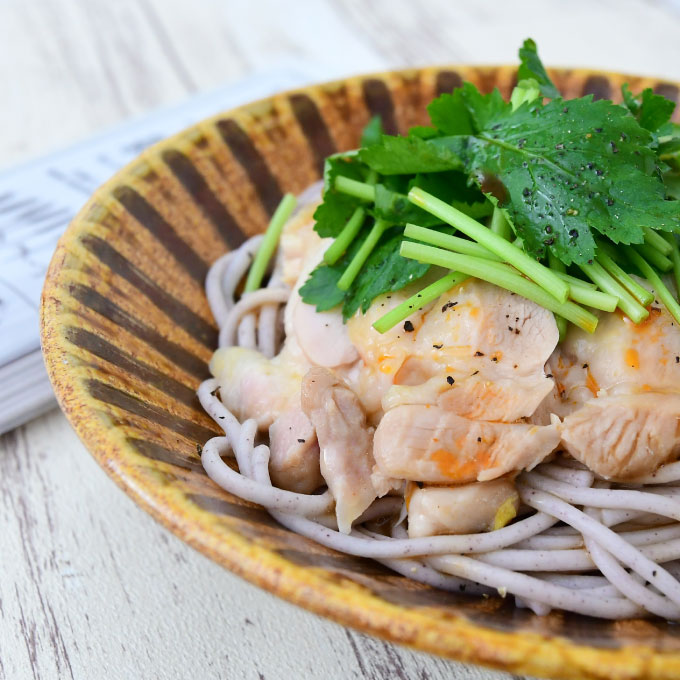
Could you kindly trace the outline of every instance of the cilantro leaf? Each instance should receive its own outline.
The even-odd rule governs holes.
[[[511,94],[510,102],[513,108],[514,109],[518,108],[524,103],[530,103],[542,96],[541,95],[540,87],[536,80],[532,79],[525,79],[518,82]]]
[[[318,312],[330,310],[344,301],[345,293],[336,286],[348,262],[342,264],[342,259],[334,265],[322,265],[313,270],[308,279],[299,290],[300,295],[303,301],[316,307]]]
[[[334,238],[338,236],[355,210],[361,203],[359,199],[331,190],[324,195],[324,200],[316,209],[313,217],[315,221],[314,230],[323,238],[330,237]]]
[[[472,124],[473,132],[478,132],[492,126],[499,118],[503,118],[512,110],[512,106],[504,100],[497,87],[490,93],[484,95],[471,82],[465,82],[460,90],[460,94],[461,100],[467,109]]]
[[[412,126],[409,130],[408,136],[413,137],[418,137],[424,139],[429,139],[438,136],[439,132],[435,127],[431,126],[418,126]]]
[[[360,160],[379,173],[384,175],[409,174],[420,172],[431,172],[460,169],[461,163],[459,158],[446,149],[441,149],[431,146],[428,142],[417,136],[397,137],[384,135],[380,143],[361,150],[359,155]]]
[[[348,294],[338,288],[337,284],[343,273],[361,246],[366,237],[367,232],[363,232],[351,243],[346,253],[333,265],[321,264],[314,269],[305,283],[299,288],[299,293],[303,301],[316,307],[317,311],[326,311],[335,307],[343,302]]]
[[[337,192],[333,187],[336,177],[340,175],[364,182],[364,166],[358,161],[356,153],[350,153],[332,155],[326,159],[324,170],[324,200],[317,208],[314,214],[315,225],[314,229],[322,238],[331,237],[337,237],[356,208],[360,203],[359,199]]]
[[[331,156],[326,159],[324,166],[324,192],[331,190],[334,184],[336,177],[340,175],[360,181],[364,181],[364,169],[362,165],[358,160],[358,155],[357,151],[351,151],[346,153],[336,154]]]
[[[624,105],[626,106],[633,115],[637,117],[641,104],[639,100],[631,91],[628,83],[624,83],[621,88],[622,96]]]
[[[430,266],[402,257],[399,252],[403,236],[401,228],[392,228],[385,233],[367,260],[348,292],[341,291],[336,284],[349,263],[360,247],[366,236],[356,239],[346,254],[334,265],[321,265],[316,268],[299,291],[303,301],[316,307],[317,311],[326,311],[342,303],[343,318],[347,320],[360,309],[365,313],[374,299],[383,293],[397,291],[423,276],[428,270]]]
[[[632,95],[628,84],[626,82],[622,87],[622,92],[624,103],[638,121],[641,127],[652,132],[657,133],[666,125],[668,124],[675,108],[675,103],[661,95],[655,94],[651,88],[646,88],[640,95],[636,96]]]
[[[364,313],[368,310],[373,300],[378,296],[387,292],[395,292],[424,276],[429,269],[429,265],[404,258],[398,253],[403,239],[402,229],[392,229],[384,234],[379,244],[372,252],[351,288],[343,305],[343,317],[347,319],[354,315],[359,309]]]
[[[624,108],[605,100],[595,101],[588,96],[570,101],[554,100],[544,107],[523,105],[513,112],[509,103],[502,111],[492,104],[493,115],[476,115],[481,120],[486,117],[487,128],[473,135],[437,139],[436,144],[444,144],[464,161],[465,169],[474,177],[484,192],[495,197],[508,214],[527,251],[534,256],[544,256],[546,245],[564,264],[589,262],[595,253],[594,229],[617,243],[641,243],[643,238],[642,226],[665,230],[680,230],[680,203],[666,200],[664,185],[660,178],[652,137]],[[469,105],[485,106],[481,96],[468,98]]]
[[[550,99],[556,99],[560,97],[560,93],[548,75],[538,55],[536,43],[530,38],[525,40],[522,47],[519,51],[519,55],[521,62],[518,72],[518,80],[534,79],[539,85],[540,91],[543,96]]]
[[[382,120],[380,115],[374,115],[363,129],[360,142],[360,147],[366,147],[379,143],[382,135],[385,133],[382,124]]]
[[[470,114],[463,98],[463,92],[462,88],[458,88],[451,94],[443,94],[435,99],[428,105],[427,110],[433,126],[446,135],[470,134],[475,131],[472,124]]]
[[[680,135],[676,137],[672,136],[669,140],[659,144],[658,153],[659,159],[674,173],[680,172]],[[664,181],[667,181],[668,176],[667,174]]]

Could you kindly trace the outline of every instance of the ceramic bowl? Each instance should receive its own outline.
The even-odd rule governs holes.
[[[208,376],[207,363],[217,342],[217,330],[202,288],[208,267],[221,254],[263,230],[284,192],[298,193],[320,177],[326,155],[357,146],[361,130],[373,114],[380,114],[387,133],[405,132],[412,125],[426,123],[426,105],[435,96],[469,80],[486,92],[497,86],[506,97],[516,82],[516,67],[465,67],[415,69],[358,77],[283,93],[208,119],[152,147],[116,175],[93,195],[62,237],[49,268],[42,300],[42,339],[48,370],[62,409],[91,453],[119,486],[161,523],[201,552],[251,582],[316,613],[377,636],[440,655],[520,673],[553,677],[680,678],[680,628],[657,620],[605,621],[557,612],[542,618],[514,607],[510,599],[475,599],[443,592],[407,580],[372,561],[339,554],[283,529],[262,509],[227,494],[211,482],[201,467],[197,447],[218,432],[195,398],[195,387]],[[677,101],[679,85],[648,78],[565,68],[551,73],[567,98],[592,93],[597,97],[618,99],[622,82],[629,82],[634,92],[648,86]]]

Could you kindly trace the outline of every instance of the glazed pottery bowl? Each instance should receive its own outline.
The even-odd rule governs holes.
[[[476,599],[444,592],[407,580],[370,560],[351,557],[323,548],[282,528],[262,509],[229,495],[211,482],[202,469],[197,447],[219,432],[196,400],[195,388],[208,374],[207,363],[217,342],[217,331],[204,294],[204,281],[209,265],[224,252],[263,230],[284,192],[298,193],[320,178],[326,155],[357,146],[362,128],[373,115],[379,114],[388,133],[404,132],[413,125],[426,123],[426,106],[432,98],[469,80],[486,92],[497,86],[506,98],[515,84],[515,67],[439,67],[358,77],[285,93],[218,115],[150,148],[97,191],[63,235],[48,271],[42,302],[42,341],[49,373],[62,409],[99,463],[124,490],[159,521],[198,550],[253,583],[314,612],[378,636],[444,656],[521,673],[553,677],[680,678],[680,628],[657,620],[609,622],[557,612],[539,618],[501,598]],[[618,100],[621,83],[629,82],[634,92],[648,86],[677,101],[679,86],[653,79],[581,70],[556,70],[551,74],[567,98],[589,93]]]

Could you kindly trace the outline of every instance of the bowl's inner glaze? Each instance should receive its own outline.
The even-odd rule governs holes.
[[[486,92],[496,85],[506,97],[515,83],[515,68],[472,67],[415,70],[355,79],[284,94],[211,119],[151,149],[97,192],[63,237],[48,274],[43,307],[43,340],[50,373],[63,408],[94,455],[123,488],[171,529],[217,561],[272,591],[337,620],[439,653],[464,656],[446,632],[459,615],[485,629],[564,637],[575,643],[603,649],[639,644],[667,653],[680,652],[680,628],[657,620],[611,623],[557,612],[541,619],[499,598],[477,600],[416,584],[370,560],[349,557],[321,547],[280,527],[266,512],[220,490],[205,476],[196,447],[218,432],[197,401],[194,388],[208,375],[207,363],[217,342],[217,332],[204,295],[203,284],[210,262],[263,228],[285,191],[299,192],[320,177],[326,155],[357,146],[361,129],[373,114],[380,114],[387,133],[404,132],[412,125],[427,123],[425,107],[433,97],[469,79]],[[618,99],[621,83],[629,81],[634,91],[648,85],[677,101],[678,86],[649,79],[562,69],[552,74],[567,98],[585,94]],[[510,668],[514,635],[502,655],[503,639],[493,638],[494,649],[474,648],[466,658]],[[537,646],[536,658],[516,661],[516,668],[558,674],[566,672],[546,662]],[[472,625],[467,644],[484,633]]]

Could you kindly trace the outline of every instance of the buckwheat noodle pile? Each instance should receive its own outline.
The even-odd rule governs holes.
[[[274,487],[269,479],[269,446],[256,443],[257,426],[253,418],[240,423],[219,399],[218,383],[213,378],[202,383],[197,393],[204,409],[225,432],[204,445],[201,461],[209,477],[227,492],[265,507],[280,524],[329,548],[352,555],[374,559],[406,577],[442,589],[475,595],[514,594],[516,603],[543,616],[555,608],[610,620],[653,615],[672,620],[680,619],[680,507],[680,462],[665,465],[653,474],[625,485],[607,482],[576,461],[563,455],[518,476],[516,484],[523,505],[518,520],[503,528],[487,533],[408,538],[405,525],[406,513],[402,497],[388,496],[377,500],[356,522],[350,535],[338,533],[333,512],[334,500],[328,490],[318,495],[301,494]],[[281,315],[290,293],[274,269],[266,287],[237,298],[237,290],[263,237],[256,236],[215,262],[205,282],[208,300],[220,329],[219,347],[237,345],[258,350],[271,359],[283,341]],[[316,186],[299,198],[302,205],[319,195]],[[235,471],[223,460],[234,456],[239,470]]]

